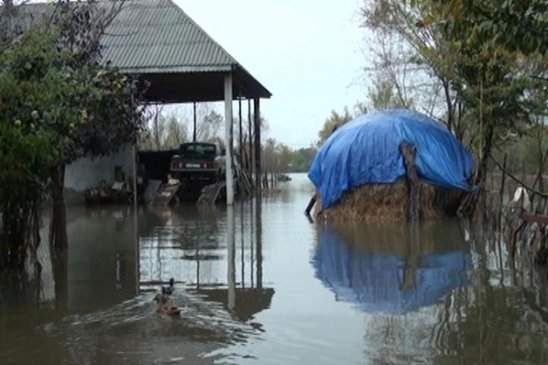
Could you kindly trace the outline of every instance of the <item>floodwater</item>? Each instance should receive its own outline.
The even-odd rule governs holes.
[[[52,266],[47,241],[41,244],[39,255],[42,262],[41,283],[34,295],[19,291],[0,294],[0,364],[11,364],[548,364],[548,286],[525,255],[510,266],[505,248],[495,238],[455,220],[425,223],[413,228],[403,224],[368,225],[311,223],[302,213],[313,191],[305,175],[292,175],[293,181],[283,185],[280,192],[265,195],[261,204],[246,202],[231,210],[221,207],[211,209],[183,206],[158,210],[140,209],[136,217],[130,208],[68,209],[69,254]],[[176,281],[173,301],[183,309],[180,317],[174,318],[156,313],[153,297],[172,276]]]

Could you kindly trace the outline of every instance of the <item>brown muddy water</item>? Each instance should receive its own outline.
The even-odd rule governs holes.
[[[225,208],[207,209],[185,206],[161,210],[140,209],[136,217],[130,208],[70,209],[68,223],[69,247],[66,266],[52,268],[47,241],[40,246],[40,257],[43,267],[38,295],[22,298],[22,292],[4,294],[4,303],[0,303],[0,364],[548,364],[548,286],[526,256],[517,261],[514,269],[509,265],[504,243],[457,220],[425,223],[416,228],[403,224],[334,226],[309,222],[302,213],[313,190],[305,175],[292,175],[293,180],[282,187],[282,191],[265,196],[260,205],[250,202],[235,205],[232,212]],[[156,314],[152,298],[171,277],[176,281],[173,301],[183,308],[179,319]]]

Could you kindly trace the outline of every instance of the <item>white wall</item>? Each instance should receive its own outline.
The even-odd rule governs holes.
[[[112,185],[115,178],[115,167],[120,166],[127,180],[133,176],[133,150],[132,145],[128,145],[116,153],[111,155],[93,159],[85,158],[78,160],[66,167],[65,178],[65,188],[68,193],[66,196],[68,202],[82,201],[84,200],[76,197],[89,187],[98,186],[103,179],[107,184]]]

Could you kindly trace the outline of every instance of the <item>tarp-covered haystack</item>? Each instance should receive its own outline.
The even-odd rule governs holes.
[[[422,114],[407,110],[397,109],[380,111],[360,116],[337,129],[325,142],[319,150],[310,168],[308,175],[318,192],[322,212],[327,219],[375,220],[384,219],[395,220],[404,219],[408,214],[410,190],[410,172],[416,174],[418,178],[415,185],[418,192],[418,202],[420,217],[426,219],[455,213],[463,193],[470,190],[469,180],[473,167],[473,157],[442,123]]]

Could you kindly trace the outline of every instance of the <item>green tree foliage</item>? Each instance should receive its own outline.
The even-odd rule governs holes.
[[[99,30],[105,25],[95,18],[97,6],[92,2],[75,7],[63,2],[58,6],[49,23],[39,23],[13,40],[6,41],[0,51],[0,106],[1,140],[12,140],[11,150],[2,147],[0,159],[4,173],[10,165],[16,166],[3,178],[14,182],[0,185],[0,196],[11,198],[0,202],[3,220],[1,238],[8,239],[8,245],[17,245],[24,259],[30,239],[36,248],[38,226],[25,224],[24,220],[13,220],[21,212],[35,212],[28,217],[35,217],[38,211],[40,198],[49,185],[54,204],[54,221],[59,221],[64,231],[64,204],[62,194],[65,165],[82,157],[93,157],[114,152],[127,143],[135,141],[142,125],[142,110],[137,80],[122,75],[115,70],[100,66]],[[66,235],[62,235],[61,242],[66,245]],[[60,213],[61,219],[55,220]]]
[[[413,60],[417,66],[424,67],[439,79],[444,87],[447,108],[446,117],[450,128],[458,128],[457,135],[463,137],[478,157],[477,182],[482,184],[491,151],[515,136],[526,132],[533,119],[546,112],[546,44],[544,32],[548,25],[547,3],[539,0],[531,1],[457,1],[419,0],[403,2],[395,0],[380,0],[374,2],[365,0],[362,10],[365,24],[375,31],[396,34],[406,41],[413,53]],[[463,125],[456,126],[458,118],[462,118]]]
[[[0,119],[7,121],[19,120],[25,130],[47,130],[53,137],[58,150],[59,163],[69,163],[81,157],[102,155],[115,151],[124,143],[134,141],[140,129],[141,108],[136,105],[137,83],[112,70],[99,67],[83,66],[78,68],[72,67],[70,54],[56,49],[55,44],[58,34],[55,30],[45,34],[31,29],[19,41],[0,55],[0,62],[4,71],[0,76]]]
[[[267,188],[269,187],[273,188],[276,187],[282,175],[285,174],[291,170],[291,164],[293,152],[287,145],[279,142],[272,138],[268,138],[262,146],[261,157],[263,177],[263,187]]]
[[[412,100],[403,101],[399,98],[396,91],[395,92],[396,87],[392,81],[382,75],[377,75],[377,78],[374,80],[373,85],[369,90],[368,97],[370,101],[371,109],[375,110],[379,110],[393,108],[407,108],[412,104]]]
[[[345,107],[342,113],[339,114],[336,110],[332,110],[330,115],[325,121],[321,129],[318,133],[319,140],[317,145],[320,145],[331,135],[334,130],[347,122],[352,119],[352,115],[349,111],[347,107]]]
[[[28,248],[23,242],[29,242],[32,252],[38,243],[34,235],[38,229],[38,213],[37,209],[46,187],[46,183],[50,167],[57,157],[57,152],[54,147],[52,134],[47,131],[30,131],[18,119],[8,122],[0,120],[0,231],[0,269],[23,270]]]
[[[300,148],[292,152],[291,167],[291,172],[307,172],[317,151],[315,147],[311,146],[306,148]]]
[[[359,115],[363,114],[367,112],[367,108],[365,104],[357,102],[354,106],[352,113],[348,107],[344,107],[343,112],[339,114],[336,110],[332,110],[330,116],[325,120],[321,130],[319,131],[318,135],[319,139],[316,145],[320,146],[333,132],[337,128],[346,123],[355,117]]]

